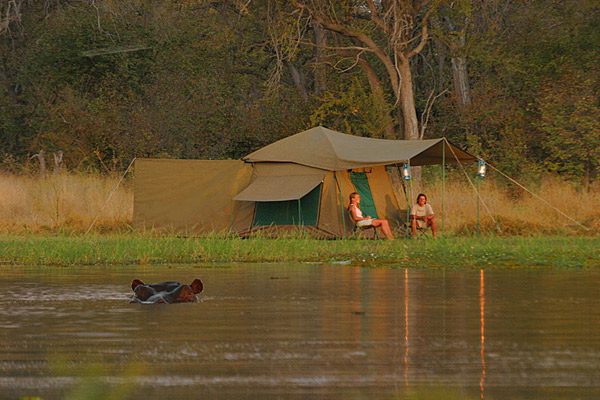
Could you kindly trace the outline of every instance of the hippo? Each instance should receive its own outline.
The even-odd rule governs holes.
[[[132,304],[134,302],[145,304],[166,303],[174,303],[193,302],[197,301],[196,293],[197,294],[203,291],[203,284],[200,279],[196,279],[189,285],[178,282],[171,281],[153,284],[146,284],[138,279],[134,279],[131,284],[134,294],[131,299]]]

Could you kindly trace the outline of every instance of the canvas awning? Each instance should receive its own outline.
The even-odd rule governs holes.
[[[288,162],[333,171],[380,165],[387,165],[408,162],[415,166],[419,165],[442,164],[445,150],[445,163],[456,162],[457,157],[460,162],[475,161],[476,157],[449,143],[445,139],[413,140],[393,140],[377,139],[355,136],[341,133],[319,126],[288,137],[266,146],[244,157],[244,161],[253,163],[270,162]]]
[[[278,175],[267,175],[257,176],[255,180],[245,189],[234,198],[234,200],[241,201],[256,201],[260,202],[271,201],[287,201],[300,199],[321,183],[325,177],[325,173],[320,174],[282,176]]]

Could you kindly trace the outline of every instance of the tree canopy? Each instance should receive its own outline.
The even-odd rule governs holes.
[[[83,2],[72,0],[13,0],[0,3],[0,169],[20,170],[36,152],[62,152],[68,169],[111,171],[123,168],[135,156],[191,158],[238,158],[266,144],[318,124],[356,135],[392,138],[445,137],[516,175],[526,170],[551,171],[587,184],[597,179],[600,166],[600,5],[594,0],[481,1],[409,0],[318,0],[281,2],[274,0],[128,0]]]

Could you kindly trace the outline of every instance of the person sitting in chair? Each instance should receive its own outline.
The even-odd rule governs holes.
[[[348,208],[349,211],[353,220],[358,227],[363,228],[371,226],[376,228],[380,226],[383,233],[388,240],[393,240],[394,237],[387,219],[371,218],[373,217],[367,216],[365,217],[360,209],[360,195],[356,192],[350,193],[350,202]]]
[[[417,196],[416,204],[411,208],[410,218],[411,216],[411,223],[412,233],[413,237],[416,237],[418,227],[421,230],[431,227],[433,236],[433,238],[436,238],[436,227],[434,217],[434,213],[432,208],[430,204],[427,204],[427,196],[422,193]]]

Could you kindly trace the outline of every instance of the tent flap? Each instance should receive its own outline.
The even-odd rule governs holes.
[[[234,200],[241,201],[248,201],[267,202],[296,200],[303,197],[321,183],[325,177],[325,173],[320,174],[282,176],[270,175],[257,176],[255,180],[245,189],[234,198]]]

